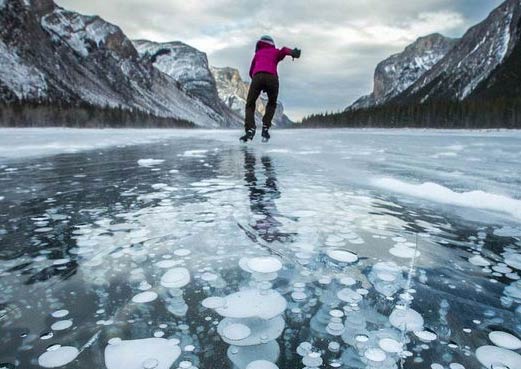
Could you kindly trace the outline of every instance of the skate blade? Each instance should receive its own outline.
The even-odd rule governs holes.
[[[269,142],[269,138],[262,138],[262,143],[268,143]]]

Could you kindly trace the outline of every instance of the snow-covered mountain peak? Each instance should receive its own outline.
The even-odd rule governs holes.
[[[374,79],[374,96],[376,104],[380,104],[399,94],[410,86],[427,71],[433,67],[437,62],[443,58],[446,54],[455,44],[455,40],[448,38],[437,33],[431,35],[419,38],[413,43],[405,48],[403,52],[393,55],[379,64],[376,69]]]
[[[124,58],[133,58],[137,57],[137,53],[132,44],[125,36],[119,27],[105,21],[97,16],[86,16],[60,8],[56,8],[52,11],[41,18],[41,23],[44,29],[50,33],[54,41],[63,41],[67,44],[80,55],[85,57],[92,51],[96,50],[97,48],[104,47],[114,52],[117,57]]]
[[[429,70],[446,55],[449,50],[453,47],[457,40],[446,37],[438,33],[418,38],[415,42],[409,45],[401,52],[393,55],[378,64],[375,70],[374,77],[374,86],[373,93],[356,101],[349,109],[365,108],[371,106],[383,104],[401,93],[417,81],[423,74]]]
[[[491,74],[509,55],[519,40],[517,35],[521,16],[521,0],[507,0],[491,12],[486,19],[468,30],[453,49],[433,68],[415,83],[401,100],[413,99],[422,102],[432,99],[439,99],[462,100],[471,95],[481,82],[488,78]]]

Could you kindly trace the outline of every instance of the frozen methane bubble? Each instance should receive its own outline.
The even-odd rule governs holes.
[[[71,362],[76,359],[79,354],[79,350],[77,348],[69,346],[59,346],[58,348],[51,350],[47,351],[38,357],[38,364],[43,367],[47,368],[51,368],[60,367],[65,365]]]
[[[247,365],[246,369],[278,369],[278,366],[275,364],[269,361],[265,360],[255,360],[257,361],[253,361]]]
[[[397,340],[390,338],[383,338],[379,340],[378,344],[381,349],[386,352],[391,353],[398,353],[402,351],[402,343],[397,341]]]
[[[147,339],[129,340],[122,340],[106,346],[105,351],[105,364],[108,369],[142,369],[154,363],[153,369],[169,369],[181,354],[181,350],[175,341],[162,338],[145,338]]]
[[[282,263],[278,258],[271,256],[267,256],[265,257],[255,257],[247,260],[247,264],[248,268],[254,272],[261,273],[274,273],[279,271],[282,267]]]
[[[161,278],[161,286],[168,288],[181,288],[187,285],[190,281],[190,274],[187,268],[178,267],[180,268],[174,268],[167,271]]]
[[[225,318],[218,324],[217,331],[223,340],[227,343],[237,346],[250,346],[259,345],[277,339],[282,333],[285,326],[285,322],[282,316],[279,316],[272,319],[249,318],[241,319]],[[237,325],[238,324],[246,326],[250,331],[250,335],[239,340],[234,340],[227,337],[228,326]]]
[[[521,270],[521,254],[517,253],[506,252],[504,255],[504,262],[511,267],[512,267],[516,269]]]
[[[330,249],[326,251],[327,256],[336,261],[344,263],[354,263],[358,260],[358,256],[352,252],[340,249]]]
[[[425,331],[414,331],[414,333],[420,340],[425,342],[429,342],[433,341],[437,339],[437,335],[433,332],[428,331],[424,330]]]
[[[381,362],[385,360],[387,356],[385,352],[381,349],[377,348],[368,348],[364,353],[365,358],[366,358],[371,361],[376,362]]]
[[[224,307],[221,307],[214,310],[222,316],[233,318],[243,318],[258,317],[264,319],[271,319],[283,313],[287,306],[287,302],[277,291],[273,290],[264,291],[262,292],[256,289],[246,289],[229,295],[224,298],[226,302]]]
[[[301,343],[300,343],[296,350],[298,355],[305,357],[309,352],[310,353],[312,349],[312,346],[310,342],[305,341]]]
[[[494,331],[489,333],[489,338],[494,345],[507,349],[513,350],[517,350],[521,348],[521,340],[517,337],[513,335],[506,332],[498,331]]]
[[[303,359],[302,361],[305,366],[306,364],[306,367],[312,367],[312,368],[321,366],[323,362],[323,360],[321,357],[320,352],[309,352]]]
[[[69,313],[69,311],[67,310],[57,310],[52,313],[51,316],[55,318],[62,318],[68,315]]]
[[[421,253],[414,248],[406,246],[402,246],[401,244],[396,244],[393,248],[389,249],[389,252],[393,255],[400,258],[407,258],[412,259],[412,258],[420,256]]]
[[[72,320],[62,320],[56,322],[51,325],[51,329],[55,331],[58,331],[67,329],[71,327],[73,323]]]
[[[521,368],[521,355],[513,351],[507,349],[489,345],[479,347],[476,351],[476,357],[481,364],[487,368],[502,368],[506,367],[510,369],[516,368]]]
[[[491,264],[491,263],[480,255],[474,255],[468,259],[470,263],[474,265],[483,267],[490,266]]]
[[[225,306],[226,301],[224,298],[220,297],[207,297],[209,298],[205,298],[202,302],[202,305],[206,308],[211,309],[215,309],[220,308]]]
[[[223,328],[222,333],[223,336],[230,340],[239,341],[237,340],[242,340],[250,336],[251,335],[251,331],[249,327],[243,324],[238,323],[234,323],[227,326]]]
[[[348,288],[344,288],[337,292],[337,297],[342,301],[351,304],[357,303],[361,301],[362,299],[362,295]]]
[[[410,308],[397,307],[393,311],[389,317],[391,325],[401,330],[410,331],[419,331],[423,330],[424,319],[419,313],[414,310]]]
[[[151,302],[157,299],[158,296],[156,292],[151,291],[147,291],[138,294],[133,297],[132,300],[134,303],[146,303]]]

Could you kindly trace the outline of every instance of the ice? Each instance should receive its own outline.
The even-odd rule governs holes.
[[[108,369],[141,369],[145,368],[156,369],[169,369],[181,354],[181,350],[174,340],[169,340],[162,338],[145,338],[147,339],[127,340],[129,341],[122,340],[108,345],[105,349],[105,364]]]
[[[509,333],[500,331],[494,331],[489,333],[489,338],[493,344],[499,347],[512,350],[516,350],[521,349],[521,340],[517,337]]]
[[[506,346],[519,336],[518,318],[521,308],[519,221],[507,213],[465,206],[447,206],[437,201],[407,196],[371,185],[370,178],[395,178],[405,183],[437,183],[460,194],[478,190],[519,200],[520,183],[517,167],[521,135],[513,131],[479,132],[475,131],[355,130],[274,131],[270,145],[239,145],[234,131],[162,131],[102,130],[7,130],[6,148],[14,152],[20,144],[22,155],[0,158],[0,178],[4,200],[0,204],[0,245],[4,256],[0,262],[1,313],[0,362],[12,363],[12,352],[19,352],[20,368],[34,369],[47,344],[51,353],[61,345],[79,348],[77,362],[67,366],[98,367],[105,347],[121,345],[113,365],[123,365],[127,355],[138,368],[162,366],[162,354],[145,356],[143,339],[168,339],[164,352],[184,350],[169,367],[245,367],[253,361],[264,360],[286,369],[307,366],[406,368],[430,369],[437,364],[479,367],[476,349],[487,343]],[[56,156],[39,152],[39,140],[57,143]],[[37,157],[25,157],[23,146],[33,144]],[[445,150],[458,152],[458,157],[430,157]],[[139,159],[163,160],[151,167],[138,165]],[[66,330],[52,331],[54,323],[70,325]],[[301,155],[305,147],[317,152],[312,155]],[[379,350],[385,353],[385,361],[377,362]],[[73,152],[77,139],[85,146]],[[165,341],[156,341],[161,352]],[[129,348],[124,342],[137,342]]]
[[[48,368],[52,368],[61,367],[66,365],[75,360],[79,354],[79,350],[77,348],[69,346],[60,346],[54,349],[49,350],[39,356],[38,360],[38,364],[42,367]]]
[[[446,187],[436,183],[428,182],[420,184],[413,184],[392,178],[380,178],[372,181],[373,185],[392,191],[419,198],[451,205],[490,210],[509,214],[518,219],[521,219],[521,201],[507,196],[485,192],[480,190],[465,192],[456,192]]]

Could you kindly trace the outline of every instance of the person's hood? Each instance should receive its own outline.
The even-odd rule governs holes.
[[[256,51],[261,50],[259,49],[270,48],[275,48],[275,46],[274,44],[264,40],[259,40],[256,45]]]

